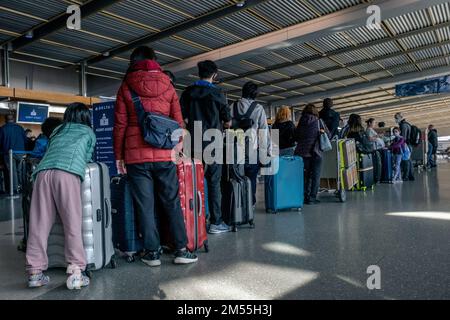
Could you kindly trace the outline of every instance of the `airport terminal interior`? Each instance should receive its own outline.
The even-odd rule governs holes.
[[[268,124],[272,125],[280,108],[288,107],[290,118],[297,125],[307,104],[313,104],[320,112],[324,99],[330,98],[341,119],[338,131],[343,131],[351,114],[358,114],[364,123],[373,117],[377,134],[386,138],[386,148],[371,153],[381,155],[388,152],[398,113],[420,132],[420,138],[412,146],[409,162],[413,165],[415,180],[394,183],[382,173],[377,180],[375,164],[366,169],[358,162],[353,173],[345,163],[346,153],[339,141],[332,140],[333,148],[324,154],[318,203],[300,205],[302,210],[283,210],[268,213],[268,178],[258,175],[253,229],[248,225],[239,226],[236,232],[208,235],[209,252],[199,249],[197,263],[184,266],[174,265],[170,254],[162,254],[160,267],[150,268],[138,259],[130,264],[117,251],[115,268],[106,267],[93,271],[90,286],[75,292],[67,289],[65,269],[49,269],[50,284],[44,288],[28,289],[24,253],[18,249],[24,237],[23,194],[9,194],[7,162],[8,154],[3,155],[0,192],[0,300],[145,299],[163,300],[256,299],[374,299],[379,300],[426,299],[450,299],[450,71],[450,1],[439,0],[70,0],[0,0],[0,41],[1,55],[0,126],[5,125],[11,112],[16,115],[15,121],[37,138],[41,133],[41,124],[48,116],[62,119],[68,103],[81,102],[93,109],[93,119],[106,127],[113,121],[105,111],[105,106],[114,105],[119,87],[126,76],[133,50],[144,45],[154,49],[161,68],[175,74],[174,86],[178,95],[198,80],[197,63],[210,59],[218,65],[217,85],[230,103],[241,98],[242,87],[250,80],[259,86],[257,101],[264,109]],[[437,130],[436,147],[431,157],[427,154],[430,147],[430,124]],[[96,152],[97,162],[113,162],[111,145],[103,158]],[[286,192],[293,183],[286,177],[278,181]],[[363,188],[368,171],[375,182]],[[104,136],[97,136],[97,141],[106,141]]]

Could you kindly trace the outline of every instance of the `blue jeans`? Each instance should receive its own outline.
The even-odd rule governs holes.
[[[427,162],[427,166],[435,166],[435,163],[433,158],[433,154],[434,150],[433,145],[429,144],[428,147],[428,151],[427,155],[428,159]]]
[[[402,161],[402,155],[400,154],[396,154],[394,155],[395,171],[395,175],[394,173],[393,181],[401,181],[402,179],[401,165]]]

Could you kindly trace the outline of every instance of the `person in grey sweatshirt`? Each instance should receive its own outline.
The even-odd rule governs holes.
[[[262,105],[256,101],[255,101],[258,94],[258,85],[250,81],[243,86],[242,94],[242,98],[230,105],[232,119],[235,119],[245,117],[250,110],[252,112],[248,115],[251,120],[248,128],[241,128],[245,130],[252,129],[252,138],[249,145],[249,153],[252,152],[259,153],[259,148],[266,149],[270,155],[271,145],[271,140],[265,111]],[[256,205],[256,194],[257,178],[260,167],[259,156],[256,162],[252,161],[252,157],[249,157],[246,151],[245,174],[251,181],[253,196],[253,205]],[[261,141],[262,138],[265,141]]]

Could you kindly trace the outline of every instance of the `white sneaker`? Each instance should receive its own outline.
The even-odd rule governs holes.
[[[86,276],[80,273],[78,274],[73,274],[69,276],[66,282],[67,288],[70,290],[79,290],[83,287],[85,287],[89,285],[90,283],[90,279]]]
[[[69,276],[66,282],[67,288],[70,290],[79,290],[83,287],[89,286],[90,282],[90,278],[85,275],[81,272],[81,269],[75,266],[69,266],[67,270],[67,274],[69,274]]]

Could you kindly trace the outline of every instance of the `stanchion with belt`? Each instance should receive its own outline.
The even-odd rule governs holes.
[[[10,186],[10,191],[9,198],[14,199],[16,199],[20,197],[21,196],[14,196],[14,171],[13,160],[14,162],[13,156],[14,154],[18,154],[25,155],[29,153],[25,151],[15,151],[11,149],[9,151],[9,166]]]

